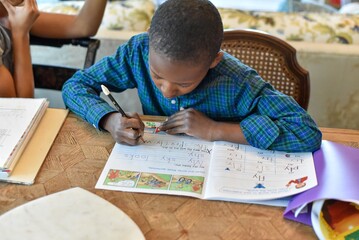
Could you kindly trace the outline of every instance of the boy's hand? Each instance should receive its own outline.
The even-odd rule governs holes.
[[[123,117],[120,113],[115,112],[107,115],[100,121],[100,126],[110,132],[114,140],[118,143],[129,145],[137,145],[140,139],[144,133],[144,124],[137,113],[126,113],[130,118]]]
[[[188,109],[182,110],[169,117],[159,128],[159,130],[164,131],[169,134],[177,134],[184,133],[188,135],[203,139],[205,140],[212,141],[213,135],[215,130],[216,122],[195,109],[190,108]]]

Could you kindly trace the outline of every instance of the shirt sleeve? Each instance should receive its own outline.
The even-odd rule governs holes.
[[[321,144],[322,135],[316,124],[307,112],[299,106],[299,105],[293,98],[273,89],[271,85],[262,81],[257,81],[259,77],[255,71],[249,71],[246,75],[247,83],[244,92],[245,96],[251,96],[247,106],[250,110],[246,118],[243,119],[240,124],[246,140],[253,146],[263,149],[267,149],[283,151],[299,152],[303,152],[307,151],[311,152],[317,150]]]
[[[72,111],[84,119],[96,128],[100,128],[99,123],[102,117],[111,112],[115,112],[115,109],[99,96],[101,92],[101,84],[105,85],[110,91],[119,92],[123,91],[129,88],[134,88],[136,83],[132,78],[130,63],[132,54],[129,45],[132,43],[128,43],[120,46],[115,54],[102,59],[87,69],[76,72],[73,77],[68,80],[64,85],[62,90],[62,94],[65,105]]]

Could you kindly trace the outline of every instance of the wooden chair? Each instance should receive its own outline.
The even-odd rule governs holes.
[[[55,66],[40,64],[33,64],[33,69],[35,84],[35,88],[49,89],[56,90],[61,90],[64,83],[67,80],[79,69],[77,68],[59,66]],[[61,48],[66,45],[79,46],[87,49],[86,54],[84,58],[84,63],[83,68],[86,68],[94,64],[96,58],[96,54],[98,49],[100,45],[100,40],[92,38],[65,39],[53,39],[43,38],[31,36],[30,40],[30,44],[32,45]]]
[[[242,30],[226,30],[224,33],[224,38],[221,49],[241,60],[242,62],[256,70],[262,78],[270,83],[278,90],[287,95],[291,96],[298,102],[300,106],[307,110],[309,102],[310,92],[310,82],[309,73],[298,64],[296,56],[296,50],[285,41],[261,31],[240,29]]]

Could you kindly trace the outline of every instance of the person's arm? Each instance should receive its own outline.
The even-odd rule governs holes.
[[[190,108],[188,109],[182,110],[169,117],[158,129],[162,131],[165,131],[169,134],[174,134],[185,133],[188,135],[210,141],[227,141],[234,142],[242,144],[248,144],[247,140],[246,140],[239,124],[238,123],[218,122],[211,119],[206,116],[202,113],[194,109]]]
[[[103,58],[92,66],[84,70],[79,71],[72,76],[64,85],[62,90],[62,94],[65,105],[72,111],[78,115],[98,129],[109,131],[116,142],[134,145],[138,143],[139,137],[143,132],[144,126],[138,115],[127,113],[131,118],[122,117],[115,109],[99,96],[101,92],[101,85],[106,86],[110,91],[119,92],[123,91],[129,88],[136,88],[136,83],[132,71],[135,64],[131,61],[138,58],[132,58],[135,52],[139,52],[128,46],[133,41],[131,40],[119,47],[116,54]]]
[[[187,109],[179,112],[169,117],[159,129],[165,131],[171,134],[185,133],[192,136],[212,141],[220,140],[238,143],[248,143],[256,148],[296,152],[315,151],[320,147],[322,135],[315,123],[305,110],[304,110],[296,103],[294,99],[274,90],[267,84],[262,81],[258,80],[259,76],[254,71],[248,71],[242,75],[246,82],[245,87],[241,89],[241,96],[249,96],[245,99],[241,98],[237,104],[237,112],[247,109],[244,119],[239,123],[216,122],[203,114],[193,109]]]
[[[0,97],[16,97],[16,93],[14,83],[13,77],[12,76],[8,69],[3,65],[0,65]]]
[[[16,7],[11,5],[8,1],[2,1],[2,2],[8,13],[8,18],[9,24],[11,28],[12,42],[14,66],[13,79],[13,83],[14,87],[9,86],[10,95],[13,93],[12,89],[15,89],[15,93],[16,97],[34,97],[34,83],[32,67],[30,48],[29,37],[29,32],[32,25],[38,16],[39,14],[35,0],[25,0],[23,6]],[[8,79],[7,83],[11,85],[11,81],[12,80]]]
[[[314,122],[307,113],[298,106],[293,108],[297,103],[287,103],[288,109],[283,108],[276,111],[270,112],[271,105],[264,99],[257,105],[259,112],[254,112],[239,123],[219,122],[213,120],[196,110],[192,109],[183,110],[171,116],[164,122],[160,128],[161,131],[165,131],[169,134],[178,134],[182,133],[209,141],[226,141],[243,144],[248,144],[263,149],[297,152],[315,151],[320,147],[322,134]],[[277,103],[279,107],[282,104],[286,105],[285,101]],[[271,116],[276,114],[277,116]]]
[[[102,20],[106,5],[107,0],[86,0],[83,6],[80,11],[77,15],[61,14],[54,13],[40,12],[40,16],[34,24],[31,30],[31,34],[41,37],[54,38],[74,38],[94,36],[97,32]]]

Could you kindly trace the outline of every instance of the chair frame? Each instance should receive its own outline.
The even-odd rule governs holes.
[[[230,29],[224,31],[224,38],[222,44],[222,49],[232,55],[236,57],[244,63],[258,71],[259,75],[266,81],[272,84],[275,88],[284,93],[293,97],[301,107],[307,110],[310,96],[310,81],[309,72],[300,66],[297,60],[296,49],[285,41],[279,38],[261,31],[246,29]],[[239,57],[241,49],[247,43],[249,43],[258,46],[263,47],[263,49],[269,49],[271,50],[262,54],[264,59],[273,56],[276,58],[280,59],[280,63],[284,71],[286,78],[290,78],[292,82],[289,87],[285,86],[284,92],[281,89],[280,83],[278,83],[269,76],[267,76],[265,71],[261,71],[260,67],[256,68],[255,64],[247,62]],[[250,45],[246,48],[251,48],[251,50],[258,52],[262,52],[262,49],[255,49]],[[294,81],[294,87],[292,86]]]
[[[71,77],[78,69],[77,68],[54,66],[39,64],[33,64],[33,71],[35,83],[35,88],[39,88],[57,90],[62,90],[62,87],[65,81]],[[92,38],[86,38],[64,39],[53,39],[30,36],[30,45],[33,45],[51,47],[60,48],[66,45],[78,46],[82,47],[87,48],[87,50],[84,63],[83,68],[87,68],[94,64],[96,59],[96,55],[97,51],[100,46],[100,40]]]

